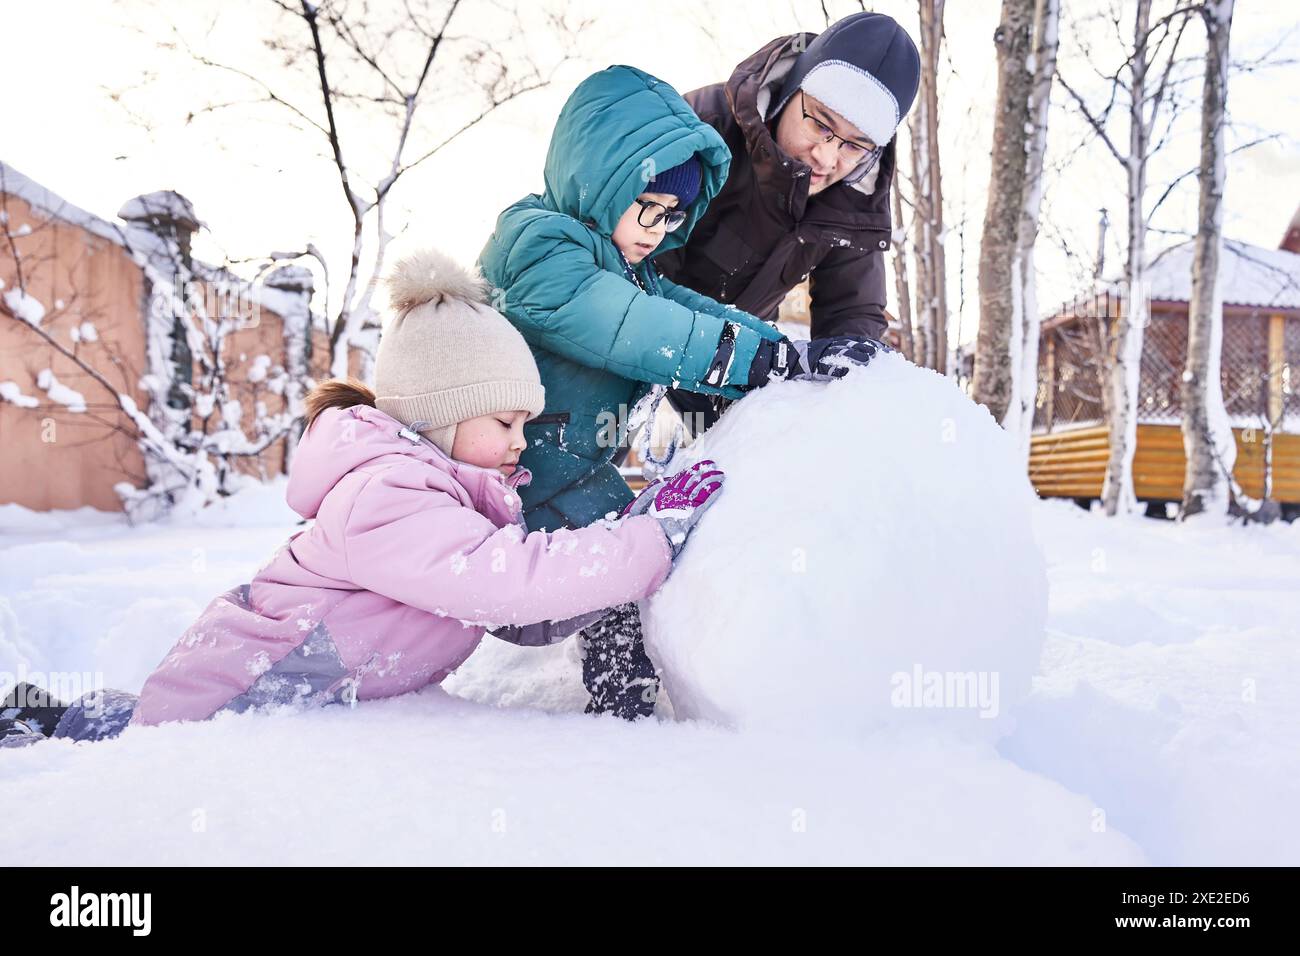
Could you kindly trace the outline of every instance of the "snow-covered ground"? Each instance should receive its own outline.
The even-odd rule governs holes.
[[[1035,507],[1035,529],[1047,555],[1051,588],[1047,642],[1031,700],[1016,713],[1014,730],[995,744],[964,742],[916,728],[848,737],[731,730],[669,718],[635,724],[584,716],[580,669],[571,642],[547,649],[523,649],[489,640],[445,686],[402,698],[304,713],[227,715],[210,722],[132,729],[119,739],[86,745],[57,741],[0,753],[0,849],[6,859],[37,859],[46,864],[193,863],[896,863],[1295,864],[1300,862],[1300,701],[1300,526],[1188,527],[1142,519],[1109,521],[1065,503],[1044,501]],[[278,483],[242,494],[196,519],[136,528],[94,511],[43,515],[0,506],[0,670],[40,682],[42,675],[99,674],[105,685],[134,690],[213,595],[247,578],[297,526]],[[996,614],[996,607],[970,607],[971,615]]]

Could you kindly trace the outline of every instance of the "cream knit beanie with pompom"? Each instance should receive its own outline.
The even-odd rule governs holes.
[[[382,332],[375,365],[376,408],[406,425],[426,421],[420,431],[450,457],[457,423],[492,413],[526,410],[531,420],[544,408],[544,389],[528,344],[507,319],[488,305],[486,284],[478,274],[468,272],[438,250],[425,250],[400,260],[386,281],[393,316]]]

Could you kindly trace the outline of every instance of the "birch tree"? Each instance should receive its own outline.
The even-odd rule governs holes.
[[[1059,44],[1059,0],[1039,0],[1036,11],[1032,62],[1028,67],[1035,77],[1030,92],[1030,127],[1027,131],[1026,181],[1019,226],[1017,263],[1022,335],[1019,347],[1020,372],[1016,379],[1009,416],[1019,407],[1019,425],[1007,420],[1003,423],[1019,437],[1021,454],[1028,459],[1036,402],[1041,315],[1038,307],[1034,249],[1037,242],[1042,205],[1044,166],[1046,152],[1049,108]]]
[[[1194,244],[1191,299],[1189,305],[1187,358],[1181,384],[1182,432],[1187,461],[1180,521],[1198,514],[1225,515],[1229,510],[1236,445],[1223,400],[1220,370],[1223,329],[1222,289],[1217,279],[1222,248],[1223,197],[1226,175],[1224,141],[1230,37],[1234,0],[1208,0],[1199,8],[1208,34],[1202,105],[1201,152],[1199,172],[1198,230]]]
[[[1152,0],[1136,0],[1130,45],[1120,66],[1106,77],[1106,102],[1098,108],[1058,71],[1056,77],[1107,152],[1123,171],[1126,185],[1127,231],[1123,283],[1123,304],[1117,316],[1103,316],[1103,405],[1107,421],[1109,450],[1102,493],[1103,508],[1108,515],[1135,513],[1138,508],[1131,469],[1136,445],[1138,390],[1144,331],[1149,322],[1149,306],[1145,286],[1145,252],[1149,213],[1146,207],[1148,161],[1168,137],[1177,110],[1170,107],[1170,93],[1179,61],[1177,51],[1193,8],[1174,5],[1168,13],[1152,20]],[[1128,135],[1127,148],[1122,150],[1109,122],[1117,104],[1123,105]]]
[[[917,97],[909,122],[913,169],[913,253],[916,275],[914,306],[918,331],[915,344],[917,363],[946,374],[948,351],[946,284],[942,185],[940,171],[937,80],[939,56],[943,37],[944,0],[919,0],[921,77]]]
[[[897,171],[890,189],[893,215],[893,252],[892,263],[894,269],[901,351],[909,361],[918,362],[914,331],[907,263],[906,230],[904,223],[901,194],[900,176]]]
[[[1017,439],[1023,456],[1028,456],[1037,386],[1037,365],[1040,322],[1033,251],[1038,235],[1049,104],[1058,44],[1059,0],[1004,0],[1002,21],[995,35],[999,61],[999,81],[993,138],[993,161],[979,265],[980,324],[975,363],[974,394]]]
[[[1027,171],[1026,131],[1030,129],[1030,92],[1034,78],[1028,68],[1031,53],[1035,0],[1003,0],[1000,23],[993,34],[999,70],[993,123],[990,180],[980,250],[978,281],[980,309],[972,396],[1004,424],[1012,404],[1018,365],[1019,328],[1022,322],[1016,258],[1019,247],[1018,235]]]

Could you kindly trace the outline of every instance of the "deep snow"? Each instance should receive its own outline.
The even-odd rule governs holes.
[[[117,740],[85,745],[56,741],[0,753],[0,850],[6,858],[58,863],[692,863],[1016,863],[1294,864],[1300,861],[1300,828],[1292,817],[1300,792],[1300,527],[1181,526],[1143,519],[1109,520],[1056,501],[1031,510],[1051,582],[1046,641],[1032,695],[1016,710],[1014,730],[996,742],[972,741],[920,724],[844,737],[803,731],[728,730],[702,722],[664,720],[630,725],[580,714],[585,699],[572,643],[526,650],[489,639],[447,684],[409,697],[299,714],[227,715],[213,722],[132,729]],[[0,672],[101,672],[104,684],[134,690],[213,595],[247,578],[296,527],[280,482],[246,491],[195,518],[130,529],[120,517],[88,511],[46,515],[0,505]],[[966,610],[972,616],[999,612],[986,603]]]

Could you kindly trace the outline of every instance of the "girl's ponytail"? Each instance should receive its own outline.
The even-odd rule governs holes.
[[[315,386],[304,399],[306,411],[306,428],[310,427],[321,413],[332,408],[348,408],[358,405],[366,405],[375,408],[376,398],[372,390],[358,379],[350,377],[345,380],[341,379],[330,379]]]

